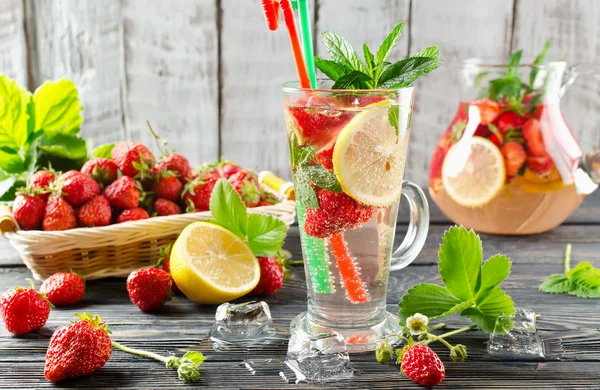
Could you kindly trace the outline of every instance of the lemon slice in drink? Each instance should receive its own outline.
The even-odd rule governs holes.
[[[238,236],[219,226],[203,222],[196,222],[187,226],[180,235],[173,247],[170,266],[172,276],[177,285],[188,298],[199,303],[212,304],[218,304],[241,297],[249,292],[258,284],[260,277],[260,269],[258,261],[250,249]]]
[[[449,150],[445,158],[442,168],[442,180],[444,188],[450,197],[459,204],[465,207],[480,207],[491,201],[504,186],[506,176],[503,156],[497,146],[487,139],[475,136],[470,140],[453,145]]]
[[[376,206],[388,206],[399,198],[403,179],[408,131],[401,131],[400,139],[396,134],[396,129],[389,124],[388,111],[390,101],[386,100],[366,106],[365,110],[355,116],[342,130],[338,136],[333,153],[333,165],[336,176],[344,192],[357,201],[367,205]]]

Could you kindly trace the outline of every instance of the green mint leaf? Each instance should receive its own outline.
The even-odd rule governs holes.
[[[519,50],[511,55],[508,62],[507,73],[507,77],[512,77],[519,78],[519,68],[518,68],[522,55],[522,50]]]
[[[363,45],[363,55],[368,69],[368,73],[372,78],[373,76],[373,70],[376,65],[375,61],[374,56],[365,42]]]
[[[441,277],[444,284],[452,294],[463,301],[469,300],[473,300],[479,284],[482,265],[482,246],[481,241],[477,234],[472,230],[468,230],[462,226],[458,227],[454,226],[444,233],[442,244],[439,251],[439,268]]]
[[[538,290],[545,293],[570,293],[568,292],[574,289],[574,288],[570,279],[564,274],[553,274],[546,279],[543,283],[539,285]]]
[[[358,55],[349,42],[339,34],[332,32],[325,31],[321,33],[326,49],[333,60],[342,64],[352,69],[363,73],[367,73],[367,69],[360,59]]]
[[[336,81],[332,87],[332,89],[348,89],[352,87],[364,89],[368,87],[366,83],[374,81],[371,77],[363,72],[354,70],[347,74],[341,77]]]
[[[287,233],[287,228],[284,222],[270,215],[256,214],[249,214],[247,221],[247,229],[248,245],[256,256],[274,256],[281,250]]]
[[[51,131],[60,132],[66,134],[75,134],[78,132],[83,119],[81,115],[82,106],[78,96],[78,91],[75,84],[71,80],[65,79],[54,82],[47,82],[40,86],[35,92],[33,97],[35,109],[35,130],[43,129],[46,131]]]
[[[398,24],[392,31],[385,39],[380,46],[377,52],[376,57],[376,65],[381,64],[386,61],[390,54],[393,49],[400,39],[402,35],[403,31],[403,23]]]
[[[514,304],[510,296],[506,295],[502,289],[497,286],[488,294],[485,300],[478,304],[476,308],[469,308],[463,311],[461,315],[468,317],[482,330],[488,333],[493,333],[497,318],[502,314],[509,316],[515,313]]]
[[[298,201],[303,204],[308,208],[319,208],[319,204],[317,196],[309,181],[308,176],[306,172],[303,167],[298,167],[294,173],[294,184],[295,194]]]
[[[399,118],[399,106],[395,105],[393,105],[388,108],[388,120],[391,126],[395,129],[396,135],[397,137],[399,134],[399,128],[398,124]]]
[[[385,88],[400,88],[410,86],[417,78],[426,73],[430,72],[440,66],[442,62],[438,60],[427,57],[411,57],[397,62],[384,69],[379,78],[377,83]]]
[[[535,58],[534,63],[534,65],[539,65],[543,63],[547,52],[550,46],[550,41],[546,41],[539,55]],[[530,83],[531,87],[535,87],[535,82],[540,69],[539,67],[533,66],[530,72]]]
[[[213,216],[219,225],[227,229],[241,238],[245,238],[248,217],[246,208],[239,194],[235,191],[230,183],[225,179],[220,179],[216,184],[211,194],[210,201],[210,210]]]
[[[453,308],[464,303],[463,301],[455,296],[447,289],[441,286],[430,284],[419,284],[411,288],[403,295],[399,305],[400,309],[398,313],[400,320],[400,324],[404,324],[407,318],[418,312],[431,318],[439,318],[447,313]]]
[[[479,88],[482,82],[485,78],[490,72],[481,72],[475,76],[474,81],[474,88]]]
[[[293,170],[298,166],[302,166],[315,157],[316,152],[316,148],[313,146],[300,146],[295,131],[292,131],[289,138],[290,147],[290,151],[291,165]],[[293,122],[290,123],[290,128],[294,129]]]
[[[345,65],[341,63],[334,61],[322,59],[318,57],[314,57],[315,64],[317,68],[334,82],[343,76],[352,71],[352,69]]]
[[[189,351],[184,354],[183,357],[188,359],[192,361],[194,363],[196,367],[200,366],[205,360],[206,359],[204,355],[202,353],[198,352],[193,352]]]
[[[489,293],[504,280],[507,278],[510,273],[511,263],[507,257],[503,255],[494,255],[483,264],[481,272],[481,282],[476,297],[476,301],[480,302],[484,301]]]
[[[77,161],[87,159],[87,148],[86,141],[76,135],[63,133],[55,131],[45,131],[43,136],[40,138],[39,149],[52,156]]]
[[[434,59],[437,59],[439,55],[439,46],[435,45],[434,46],[430,46],[414,55],[411,57],[426,57]]]
[[[115,144],[111,143],[106,143],[108,144],[104,144],[100,145],[94,149],[93,153],[93,157],[99,158],[103,158],[112,159],[111,154],[112,149],[114,148]]]
[[[319,187],[327,190],[332,192],[341,193],[342,189],[339,183],[335,174],[329,171],[322,166],[317,164],[311,164],[304,167],[303,166],[303,170],[310,181]]]
[[[489,89],[488,94],[490,99],[495,100],[499,100],[504,97],[519,97],[521,94],[521,88],[522,88],[520,79],[517,77],[510,77],[506,78],[502,78],[491,80],[489,84]]]

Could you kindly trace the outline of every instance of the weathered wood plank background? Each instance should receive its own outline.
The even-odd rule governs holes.
[[[0,0],[0,70],[33,90],[47,79],[70,77],[78,84],[85,106],[84,136],[94,138],[97,143],[129,139],[150,143],[145,121],[151,120],[173,147],[187,155],[196,163],[224,156],[251,167],[270,169],[289,179],[288,154],[281,110],[279,84],[296,77],[285,31],[269,32],[265,26],[258,0],[191,0],[172,2],[151,0]],[[397,57],[413,53],[430,44],[440,45],[444,68],[418,82],[418,89],[406,177],[424,186],[427,182],[427,165],[433,146],[453,115],[459,93],[455,65],[462,59],[473,56],[505,56],[520,47],[534,54],[548,38],[554,42],[549,56],[575,62],[594,62],[600,50],[600,1],[590,0],[313,0],[311,4],[316,50],[319,55],[326,54],[317,32],[327,30],[341,32],[356,46],[365,41],[375,47],[397,22],[407,23],[403,39],[396,52]],[[580,83],[564,98],[566,115],[586,150],[600,145],[599,123],[600,97],[599,85]]]

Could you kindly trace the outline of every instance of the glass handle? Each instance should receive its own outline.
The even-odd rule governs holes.
[[[427,198],[421,188],[412,182],[404,181],[402,185],[402,195],[408,200],[410,208],[410,222],[404,239],[398,248],[393,252],[392,256],[390,269],[393,271],[401,269],[407,266],[418,256],[424,245],[427,235],[429,227],[429,210]]]

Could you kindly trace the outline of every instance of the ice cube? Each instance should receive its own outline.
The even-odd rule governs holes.
[[[491,355],[507,358],[524,359],[531,359],[544,358],[543,346],[536,329],[536,317],[534,312],[528,309],[523,309],[517,308],[515,314],[511,316],[507,316],[503,315],[499,316],[496,322],[495,330],[490,336],[487,348]]]
[[[215,322],[211,334],[211,339],[215,344],[215,350],[219,346],[227,345],[242,346],[250,346],[253,344],[258,344],[274,335],[275,331],[269,307],[266,302],[249,301],[249,302],[237,304],[229,303],[224,303],[218,307],[215,316]]]
[[[286,365],[292,369],[296,375],[296,382],[304,381],[309,382],[334,381],[351,378],[354,371],[351,366],[345,340],[341,334],[328,328],[313,326],[309,333],[300,332],[294,335],[290,338],[286,360]]]

